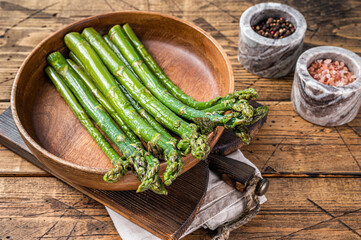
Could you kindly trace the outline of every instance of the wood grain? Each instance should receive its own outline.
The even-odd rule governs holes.
[[[262,104],[271,106],[268,121],[255,140],[243,152],[249,158],[271,178],[271,187],[267,194],[268,202],[263,206],[259,215],[247,225],[231,233],[230,239],[281,239],[361,239],[354,232],[361,234],[359,205],[361,201],[353,191],[361,192],[359,178],[353,179],[360,171],[354,158],[360,159],[361,115],[345,126],[334,128],[324,128],[316,127],[302,120],[293,110],[289,102],[293,78],[292,73],[281,79],[265,79],[249,74],[237,61],[237,46],[239,30],[239,17],[249,6],[265,1],[257,0],[192,0],[184,1],[162,0],[127,0],[85,1],[55,0],[43,1],[35,0],[21,1],[1,1],[0,8],[0,75],[0,104],[9,104],[11,85],[19,67],[29,53],[40,41],[65,25],[88,16],[114,11],[127,10],[138,10],[154,11],[173,15],[192,22],[209,33],[222,45],[232,64],[236,90],[253,86],[259,93]],[[0,204],[1,221],[0,238],[21,239],[25,236],[34,236],[38,238],[50,230],[47,236],[51,239],[65,239],[70,235],[69,239],[120,239],[103,207],[68,187],[56,179],[44,177],[39,178],[27,177],[1,177],[1,196],[5,195]],[[278,0],[297,9],[305,16],[308,26],[305,41],[305,49],[321,45],[340,46],[361,54],[361,3],[357,0],[334,1],[322,0],[318,1]],[[71,208],[62,216],[51,218],[41,205],[34,205],[34,199],[40,199],[45,195],[66,202],[68,206],[63,205],[63,211],[84,198],[85,205],[80,204],[89,215],[102,220],[104,224],[96,226],[97,221],[85,216],[75,220],[76,213]],[[316,198],[309,198],[323,208],[330,204],[343,210],[348,209],[353,212],[338,212],[337,218],[330,217],[307,200],[311,193]],[[27,218],[11,218],[9,211],[14,208],[10,201],[25,194],[28,199],[17,200],[19,216],[24,209],[32,212]],[[5,148],[0,154],[0,170],[17,160]],[[185,239],[210,239],[213,233],[206,230],[199,230]],[[22,176],[33,173],[32,169],[13,167],[8,173]],[[305,206],[301,211],[295,203]],[[60,226],[49,229],[58,221]],[[25,165],[25,160],[21,160],[19,164]],[[337,221],[342,220],[347,226]]]
[[[245,156],[253,162],[260,168],[263,173],[272,174],[284,173],[289,174],[328,173],[332,174],[353,173],[360,175],[361,171],[360,165],[361,161],[360,149],[361,140],[359,136],[359,130],[361,114],[359,113],[355,120],[348,124],[341,127],[322,127],[314,125],[304,120],[294,111],[290,102],[262,102],[262,104],[271,106],[267,121],[252,143],[252,144],[243,148]]]
[[[361,217],[360,213],[361,209],[361,179],[336,179],[332,178],[322,179],[302,179],[296,178],[286,179],[271,179],[271,188],[267,195],[268,200],[263,206],[261,211],[257,217],[245,226],[231,233],[230,240],[239,239],[250,239],[256,237],[262,239],[309,239],[313,237],[317,239],[359,239]],[[4,239],[9,236],[13,239],[19,239],[26,234],[31,239],[43,238],[48,239],[76,239],[120,239],[103,206],[54,178],[7,177],[9,178],[0,178],[0,224],[4,227],[0,228],[0,237]],[[204,230],[199,230],[184,238],[185,240],[208,239],[215,233]]]

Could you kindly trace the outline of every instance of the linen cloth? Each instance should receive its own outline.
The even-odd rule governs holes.
[[[202,204],[198,213],[195,217],[191,224],[182,236],[183,237],[196,230],[202,227],[214,230],[238,219],[245,213],[246,206],[250,201],[248,197],[246,196],[252,193],[246,192],[240,192],[235,189],[224,182],[220,177],[210,170],[207,191],[203,204]],[[109,214],[120,236],[124,240],[158,240],[160,239],[112,210],[106,207]],[[261,178],[261,174],[257,167],[253,163],[246,159],[240,150],[238,150],[226,156],[228,157],[245,163],[254,167],[256,171],[255,175]],[[267,200],[265,196],[257,196],[259,204],[263,204]]]

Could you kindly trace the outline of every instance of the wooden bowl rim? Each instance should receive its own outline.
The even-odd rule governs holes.
[[[161,13],[156,12],[140,11],[134,11],[121,11],[102,14],[97,15],[85,18],[74,22],[58,30],[47,37],[43,40],[31,51],[22,64],[17,73],[12,87],[11,94],[11,110],[12,114],[15,124],[23,138],[30,144],[35,148],[42,154],[56,162],[65,166],[90,173],[98,174],[102,174],[106,173],[109,169],[105,168],[91,167],[87,166],[83,166],[67,161],[53,154],[44,148],[35,141],[27,132],[21,123],[21,122],[17,113],[17,110],[15,102],[16,100],[16,93],[17,87],[19,80],[20,75],[31,57],[36,51],[41,50],[42,46],[50,39],[54,36],[63,31],[81,23],[105,17],[109,17],[120,14],[129,13],[141,15],[155,15],[174,20],[182,23],[192,28],[200,33],[210,41],[216,47],[223,57],[227,67],[229,73],[230,85],[227,93],[234,91],[234,77],[231,65],[228,58],[221,45],[208,33],[199,27],[185,20],[169,15]],[[160,164],[166,164],[165,162]],[[208,137],[212,134],[212,132]]]

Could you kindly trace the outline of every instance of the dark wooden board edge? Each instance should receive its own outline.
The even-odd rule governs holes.
[[[50,171],[34,156],[26,145],[18,131],[13,120],[10,107],[0,114],[0,143],[9,149],[32,163],[38,167],[48,172]]]
[[[207,189],[208,177],[208,166],[204,160],[187,172],[183,174],[173,183],[171,187],[167,188],[169,193],[167,197],[157,195],[150,191],[143,193],[135,193],[135,191],[107,191],[87,188],[72,183],[53,173],[42,164],[30,151],[24,142],[19,133],[12,118],[11,110],[9,108],[0,115],[0,143],[11,150],[40,168],[48,172],[69,185],[86,195],[106,206],[155,235],[163,239],[179,239],[193,220],[203,201]],[[158,207],[162,207],[166,204],[170,204],[174,209],[191,211],[189,217],[176,229],[171,226],[162,225],[161,219],[157,218],[151,220],[151,213]],[[191,209],[182,209],[183,203],[178,196],[188,192],[189,194],[199,194],[195,197],[200,201]],[[153,202],[159,206],[143,205],[144,201],[149,202]],[[167,212],[163,215],[169,217],[180,213]],[[133,207],[142,206],[140,213]],[[167,203],[169,199],[173,203]],[[190,198],[195,196],[184,196]]]

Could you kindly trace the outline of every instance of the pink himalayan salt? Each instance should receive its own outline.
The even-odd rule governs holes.
[[[324,59],[326,60],[319,59],[312,63],[308,70],[311,76],[318,81],[324,84],[332,86],[344,86],[349,84],[353,82],[357,77],[351,72],[348,69],[343,62],[335,61],[334,62],[330,59]]]

